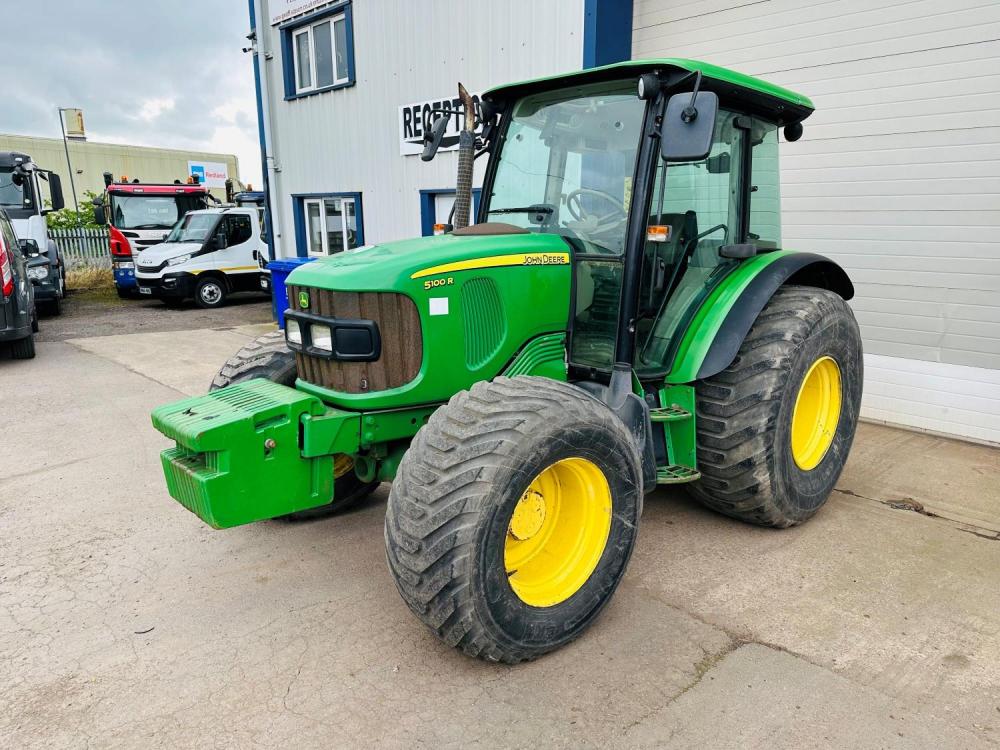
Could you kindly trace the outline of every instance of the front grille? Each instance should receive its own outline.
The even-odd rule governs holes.
[[[422,337],[419,316],[414,302],[405,295],[388,292],[344,292],[297,286],[288,286],[290,309],[324,317],[373,320],[378,326],[382,345],[380,358],[372,362],[346,362],[311,356],[307,353],[296,352],[298,377],[307,382],[337,391],[348,393],[365,393],[385,390],[402,386],[412,381],[418,373],[422,362]],[[308,294],[308,308],[300,307],[300,291]]]

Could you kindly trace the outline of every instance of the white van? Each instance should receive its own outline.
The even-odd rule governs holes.
[[[201,308],[214,308],[224,304],[229,294],[244,291],[269,292],[269,278],[262,270],[260,260],[266,258],[267,248],[263,238],[257,209],[252,207],[231,207],[190,211],[178,221],[162,243],[143,249],[136,259],[136,277],[140,296],[155,296],[170,305],[192,297]]]

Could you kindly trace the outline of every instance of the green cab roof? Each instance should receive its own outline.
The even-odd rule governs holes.
[[[763,115],[769,114],[783,124],[801,121],[813,113],[814,105],[808,97],[764,80],[705,62],[678,58],[662,58],[642,60],[630,60],[580,71],[575,71],[493,87],[483,94],[493,99],[507,99],[562,86],[572,86],[635,77],[653,70],[699,72],[703,75],[703,88],[718,92],[722,98],[727,96],[748,102]]]

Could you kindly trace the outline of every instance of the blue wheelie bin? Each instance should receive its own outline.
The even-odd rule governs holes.
[[[315,257],[295,257],[278,259],[268,262],[267,267],[271,274],[271,281],[273,316],[280,328],[284,329],[284,312],[289,306],[285,283],[289,274],[301,265],[313,261]]]

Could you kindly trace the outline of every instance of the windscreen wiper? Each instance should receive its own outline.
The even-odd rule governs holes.
[[[530,213],[535,213],[552,214],[554,210],[551,206],[543,205],[533,205],[535,206],[513,207],[494,209],[489,209],[488,214],[507,214]]]

